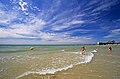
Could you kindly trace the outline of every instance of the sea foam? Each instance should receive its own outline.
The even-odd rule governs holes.
[[[74,64],[69,65],[65,67],[56,69],[52,68],[53,69],[47,69],[39,71],[30,71],[26,72],[21,75],[20,75],[14,79],[18,79],[24,76],[31,74],[38,74],[42,75],[51,74],[55,74],[56,72],[69,69],[76,65],[86,63],[91,62],[91,61],[94,56],[94,54],[92,53],[88,53],[90,54],[84,55],[85,59],[84,61]],[[80,52],[73,52],[74,54],[78,54]]]

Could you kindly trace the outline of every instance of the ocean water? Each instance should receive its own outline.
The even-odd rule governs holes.
[[[107,51],[106,50],[107,46],[103,46],[89,45],[84,45],[86,49],[85,53],[86,54],[82,55],[80,50],[83,45],[53,45],[35,46],[14,45],[10,46],[2,46],[1,44],[0,49],[0,79],[17,79],[21,78],[22,79],[22,77],[27,76],[31,74],[45,75],[50,74],[55,74],[56,72],[66,70],[72,68],[77,65],[87,63],[93,63],[91,62],[94,58],[95,54],[100,56],[104,55],[102,56],[107,55],[101,52]],[[112,62],[116,61],[116,63],[115,63],[119,68],[120,64],[119,61],[115,59],[116,60],[111,59],[111,60],[107,62]],[[120,46],[113,46],[114,49],[117,49],[117,52],[120,52],[118,51],[120,47]],[[30,47],[34,47],[36,49],[32,50],[29,50]],[[119,59],[119,56],[120,54],[116,53],[115,53],[114,57],[115,56],[117,55]],[[111,54],[110,55],[111,57]],[[119,74],[119,71],[118,72]]]

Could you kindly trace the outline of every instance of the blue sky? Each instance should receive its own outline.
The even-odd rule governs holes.
[[[0,0],[0,44],[84,44],[95,43],[99,41],[103,41],[114,40],[118,42],[120,41],[120,0]]]

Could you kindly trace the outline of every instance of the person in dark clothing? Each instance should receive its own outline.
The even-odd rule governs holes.
[[[109,45],[108,49],[111,53],[112,51],[112,47],[110,46]]]

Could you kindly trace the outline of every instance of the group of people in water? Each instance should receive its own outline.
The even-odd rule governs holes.
[[[85,49],[84,45],[81,49],[82,55],[84,54],[86,49]],[[109,46],[108,48],[109,52],[112,52],[112,46]],[[30,47],[29,50],[34,50],[34,47]]]
[[[84,55],[85,50],[86,50],[84,46],[81,48],[82,55],[83,53]],[[109,46],[108,49],[109,52],[112,52],[112,46]]]

